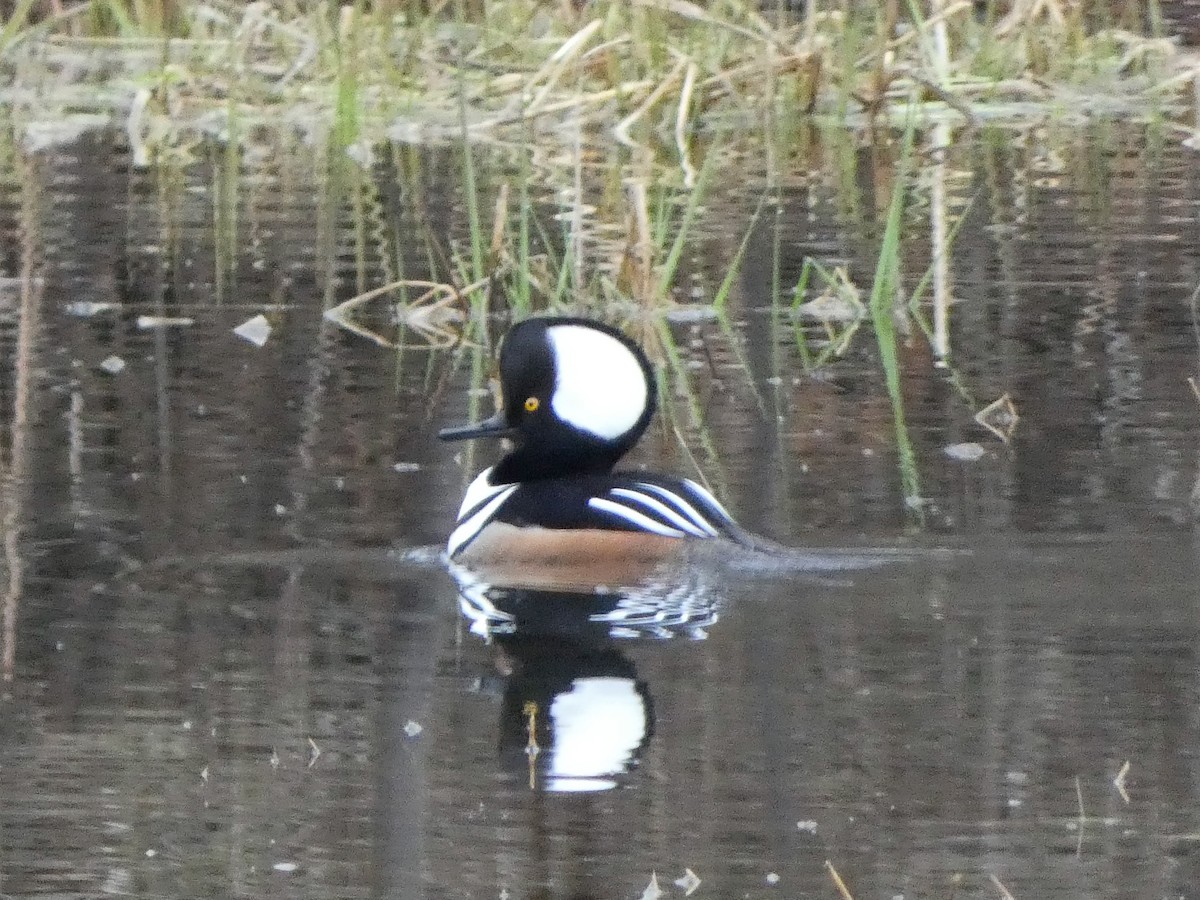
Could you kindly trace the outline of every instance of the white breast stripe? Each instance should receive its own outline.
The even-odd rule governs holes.
[[[498,493],[506,489],[510,485],[491,485],[490,478],[492,470],[490,467],[481,472],[471,483],[467,488],[457,516],[458,521],[463,519],[469,512],[482,505]]]
[[[710,528],[706,530],[689,521],[656,499],[640,492],[623,488],[616,488],[609,490],[611,495],[629,499],[642,504],[670,523],[697,537],[706,537],[716,535]]]
[[[709,535],[715,537],[719,534],[706,518],[685,500],[677,494],[660,486],[644,482],[639,482],[638,487],[656,494],[672,503],[678,510],[689,518],[698,527],[704,530]],[[724,513],[723,509],[717,503],[717,509]],[[696,486],[690,482],[684,482],[692,487]]]
[[[607,512],[620,518],[642,530],[669,537],[686,537],[686,532],[672,528],[620,503],[604,498],[593,497],[588,500],[588,506],[592,508]]]
[[[447,554],[451,558],[481,531],[498,509],[518,487],[513,485],[504,490],[471,515],[454,529],[448,540],[447,547]]]

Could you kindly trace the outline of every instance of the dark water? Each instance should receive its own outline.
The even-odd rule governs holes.
[[[469,415],[472,360],[447,352],[384,350],[321,319],[322,308],[400,273],[423,276],[419,226],[462,237],[462,205],[413,202],[456,195],[453,154],[384,163],[355,189],[367,212],[323,189],[311,150],[285,147],[243,162],[232,198],[216,151],[174,182],[132,169],[110,134],[32,156],[9,146],[0,207],[0,429],[3,439],[3,699],[0,703],[0,896],[641,897],[654,872],[667,895],[690,868],[704,897],[838,897],[830,864],[855,897],[1200,897],[1200,626],[1195,520],[1200,499],[1200,404],[1185,379],[1200,374],[1191,293],[1198,280],[1200,193],[1194,156],[1152,129],[1098,124],[964,137],[948,154],[950,208],[967,216],[953,248],[952,366],[940,368],[919,329],[900,336],[901,388],[918,492],[906,488],[877,342],[866,324],[844,357],[810,374],[801,363],[790,318],[771,302],[773,259],[788,290],[807,255],[842,264],[869,287],[886,184],[867,150],[829,179],[801,165],[777,176],[783,203],[753,231],[726,329],[716,322],[672,325],[701,422],[675,379],[665,428],[652,431],[633,463],[693,475],[693,456],[723,501],[747,527],[793,545],[941,545],[964,551],[824,580],[760,571],[691,573],[668,602],[626,598],[624,624],[578,623],[564,635],[494,635],[460,612],[456,582],[440,567],[396,551],[443,542],[467,480],[489,456],[436,443],[436,429]],[[713,195],[679,281],[711,292],[741,241],[762,187],[755,173]],[[905,269],[913,283],[930,260],[928,193],[920,187],[905,220]],[[1021,418],[1007,446],[973,421],[978,408],[1009,392]],[[275,329],[260,349],[231,330],[266,309]],[[555,598],[507,597],[542,623]],[[479,153],[487,191],[512,159]],[[975,462],[950,459],[943,448],[968,441],[985,451]],[[144,315],[190,317],[192,325],[139,328]]]

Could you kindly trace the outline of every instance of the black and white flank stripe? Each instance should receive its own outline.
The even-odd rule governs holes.
[[[631,485],[612,487],[601,496],[592,497],[588,501],[589,508],[619,520],[627,527],[669,537],[716,538],[726,533],[731,518],[715,498],[696,483],[689,480],[681,480],[676,489],[647,481],[635,481]]]
[[[618,473],[609,475],[537,480],[513,484],[491,484],[488,469],[468,487],[456,525],[447,542],[447,553],[451,560],[466,550],[493,523],[552,530],[599,529],[695,539],[727,538],[742,543],[744,535],[718,501],[700,485],[686,479]]]

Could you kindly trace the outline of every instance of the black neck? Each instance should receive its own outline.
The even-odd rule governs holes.
[[[617,447],[598,441],[581,442],[577,440],[566,446],[542,443],[521,445],[509,453],[495,466],[490,480],[495,484],[504,484],[563,477],[606,474],[610,472],[627,448],[623,446]]]

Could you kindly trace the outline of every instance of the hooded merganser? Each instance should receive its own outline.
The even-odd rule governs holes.
[[[528,319],[512,327],[503,341],[499,360],[502,408],[485,422],[440,431],[443,441],[495,436],[512,438],[516,445],[496,466],[484,470],[468,487],[446,549],[451,562],[473,567],[502,567],[514,573],[535,576],[532,565],[587,565],[601,584],[629,583],[647,563],[660,562],[678,552],[691,540],[724,539],[747,547],[755,544],[710,493],[691,480],[656,474],[612,471],[616,463],[632,448],[648,426],[656,406],[655,379],[643,349],[613,327],[591,320],[567,316]]]

